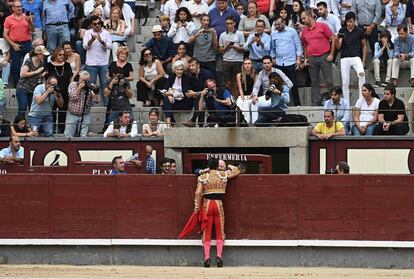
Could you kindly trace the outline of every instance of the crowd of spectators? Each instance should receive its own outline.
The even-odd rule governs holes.
[[[412,24],[414,1],[390,0],[249,0],[234,1],[220,0],[175,0],[161,1],[161,13],[158,24],[152,27],[152,37],[139,49],[140,59],[136,73],[129,60],[128,40],[134,42],[136,25],[133,7],[121,0],[0,0],[0,26],[3,32],[0,41],[0,68],[2,72],[0,83],[0,112],[5,113],[5,88],[16,88],[18,114],[9,131],[1,130],[2,136],[51,136],[56,133],[71,137],[87,137],[91,120],[91,106],[103,105],[107,108],[103,137],[137,137],[141,132],[144,137],[164,136],[164,129],[175,125],[176,111],[193,111],[193,116],[184,123],[187,127],[222,126],[233,125],[237,121],[256,126],[267,126],[279,121],[286,115],[290,104],[301,106],[298,87],[298,76],[309,75],[312,105],[325,106],[324,121],[311,132],[320,138],[328,138],[332,135],[407,134],[409,129],[404,103],[396,97],[400,68],[411,68],[410,84],[414,87],[414,38]],[[160,106],[165,116],[165,123],[161,121],[160,109],[154,108],[150,110],[148,123],[139,128],[129,99],[135,98],[146,106]],[[350,94],[351,68],[357,73],[359,98],[355,104],[351,103]],[[340,67],[342,82],[333,86],[333,70]],[[331,97],[327,100],[322,100],[320,75]],[[366,83],[366,68],[374,70],[375,84]],[[384,87],[384,98],[380,101],[374,88]],[[367,65],[368,56],[372,56],[372,65]],[[149,6],[153,8],[154,1],[149,1]],[[3,126],[6,120],[0,118]]]

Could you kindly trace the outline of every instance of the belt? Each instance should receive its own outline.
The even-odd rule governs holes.
[[[28,43],[32,41],[30,40],[26,40],[28,41],[19,41],[21,42],[17,41],[14,41],[14,43],[21,44]]]
[[[59,22],[55,23],[49,23],[45,25],[47,26],[59,26],[64,25],[69,23],[66,22]]]

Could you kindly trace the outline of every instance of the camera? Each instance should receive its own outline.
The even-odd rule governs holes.
[[[32,14],[32,12],[28,11],[26,11],[25,15],[27,16],[31,16]]]
[[[325,171],[325,174],[338,174],[338,170],[336,169],[329,169]]]
[[[269,91],[273,92],[273,91],[277,89],[277,86],[274,84],[270,84],[269,89]]]
[[[53,90],[52,93],[56,92],[60,92],[61,90],[60,86],[57,84],[53,86],[52,85]]]
[[[207,90],[206,99],[209,100],[214,100],[214,91],[213,89],[209,89]]]
[[[85,87],[83,87],[87,90],[90,90],[95,91],[99,90],[99,86],[98,86],[94,84],[90,81],[85,81]]]

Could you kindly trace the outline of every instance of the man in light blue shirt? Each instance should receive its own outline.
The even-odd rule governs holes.
[[[262,70],[262,59],[265,55],[269,55],[270,47],[271,40],[269,35],[264,32],[265,26],[265,22],[261,19],[257,19],[255,26],[255,32],[249,35],[246,42],[243,47],[246,50],[250,51],[249,57],[252,61],[255,68],[258,73]]]
[[[52,76],[47,79],[46,84],[41,84],[36,87],[33,94],[33,99],[30,110],[29,115],[29,123],[32,129],[38,132],[43,136],[48,137],[52,136],[53,132],[53,123],[52,108],[56,102],[59,107],[63,107],[64,101],[57,87],[57,81],[56,77]]]
[[[71,0],[45,0],[43,3],[43,20],[45,26],[44,30],[47,34],[47,47],[49,51],[52,51],[62,44],[65,41],[70,41],[69,22],[74,16],[74,6]]]
[[[335,121],[339,121],[343,123],[345,127],[347,135],[350,131],[350,108],[349,101],[343,98],[342,88],[338,86],[339,87],[333,87],[330,91],[330,96],[331,98],[324,103],[324,110],[330,110],[334,111]]]
[[[8,164],[19,164],[23,163],[24,153],[24,148],[20,146],[20,141],[18,136],[11,136],[9,140],[10,145],[7,147],[0,150],[0,162]]]
[[[275,20],[276,29],[271,35],[271,41],[270,54],[273,59],[276,66],[279,69],[288,77],[293,84],[291,90],[294,103],[295,106],[301,106],[298,89],[296,83],[296,69],[301,63],[301,59],[303,52],[301,43],[298,35],[295,29],[286,26],[285,21],[280,17]]]
[[[34,22],[35,30],[32,34],[33,40],[38,38],[42,39],[43,20],[42,16],[43,12],[43,1],[41,0],[35,0],[31,1],[27,0],[22,0],[22,3],[23,9],[25,13],[29,12],[33,14],[34,16]]]
[[[409,34],[407,25],[399,25],[397,28],[398,36],[395,40],[394,45],[395,45],[394,50],[394,57],[392,67],[392,78],[391,80],[394,86],[396,86],[398,81],[399,73],[400,68],[410,68],[411,72],[410,77],[411,86],[414,87],[414,35]]]

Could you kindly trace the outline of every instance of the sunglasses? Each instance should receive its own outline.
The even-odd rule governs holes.
[[[97,23],[92,23],[93,26],[100,26],[101,24],[101,22],[95,22]]]

